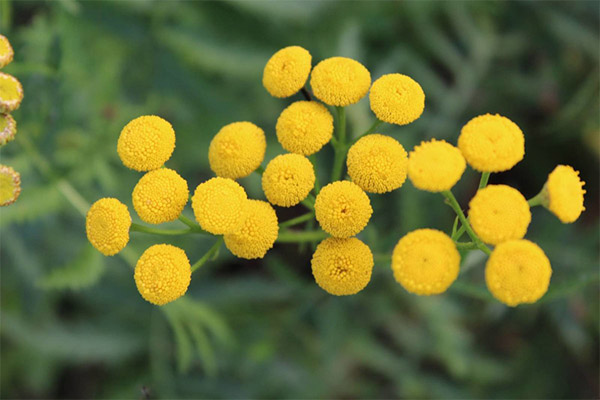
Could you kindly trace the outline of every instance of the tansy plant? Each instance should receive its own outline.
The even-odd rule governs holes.
[[[265,131],[251,122],[234,122],[224,126],[214,137],[207,151],[210,167],[216,176],[198,185],[192,192],[191,203],[196,222],[181,215],[190,198],[188,183],[175,171],[163,166],[175,149],[176,134],[170,123],[157,116],[141,116],[128,123],[121,132],[116,148],[124,166],[145,173],[133,189],[132,200],[134,210],[145,225],[132,223],[129,209],[116,198],[103,198],[94,203],[87,214],[86,225],[88,239],[97,250],[110,257],[126,247],[132,231],[166,235],[203,234],[216,236],[214,244],[204,256],[191,265],[183,249],[160,243],[145,250],[135,266],[134,279],[142,297],[153,304],[164,305],[186,294],[193,272],[215,256],[222,244],[235,256],[246,259],[263,258],[276,242],[319,242],[311,259],[312,274],[320,288],[333,295],[353,295],[364,289],[370,282],[374,261],[370,247],[355,236],[365,228],[374,212],[369,196],[401,189],[407,177],[417,189],[440,194],[457,215],[450,233],[424,227],[402,237],[391,252],[391,269],[396,280],[405,290],[421,296],[444,293],[458,277],[462,254],[475,249],[489,256],[485,269],[486,286],[495,298],[510,306],[535,302],[547,292],[552,272],[550,262],[540,247],[524,238],[531,220],[530,207],[543,206],[565,223],[575,222],[583,210],[584,186],[573,167],[558,165],[539,194],[528,201],[517,189],[504,185],[486,185],[491,173],[509,170],[525,157],[524,136],[519,126],[504,116],[487,114],[473,118],[461,129],[457,145],[434,139],[418,144],[409,154],[396,139],[376,132],[381,123],[405,125],[419,119],[425,107],[425,95],[420,85],[410,77],[398,73],[386,74],[371,84],[370,72],[358,61],[342,57],[329,58],[312,67],[310,52],[295,45],[276,52],[265,65],[262,84],[273,97],[286,98],[302,92],[304,100],[295,101],[281,112],[276,124],[276,138],[287,153],[276,156],[263,167],[266,145]],[[347,138],[345,106],[356,103],[368,94],[375,121],[365,133],[356,138]],[[451,191],[468,165],[481,173],[481,182],[466,215]],[[329,183],[321,187],[315,175],[313,156],[329,143],[335,151]],[[268,202],[249,198],[237,180],[255,172],[262,175],[262,188]],[[280,223],[274,207],[290,207],[302,204],[309,212]],[[179,219],[183,229],[167,230],[150,226]],[[322,230],[300,230],[292,228],[315,219]],[[305,86],[310,77],[311,94]]]

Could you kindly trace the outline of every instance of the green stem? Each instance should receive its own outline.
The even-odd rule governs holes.
[[[476,243],[472,242],[455,242],[455,244],[458,249],[467,250],[477,249],[478,247],[478,245]]]
[[[528,200],[528,203],[530,207],[533,207],[543,205],[544,201],[544,198],[543,191],[542,191],[536,195],[532,198]]]
[[[196,223],[182,214],[181,214],[178,219],[186,225],[192,230],[199,232],[204,232],[200,226]]]
[[[315,217],[313,212],[310,212],[305,214],[280,223],[279,226],[281,228],[287,228],[307,221]]]
[[[195,263],[191,266],[191,269],[192,273],[194,272],[202,266],[208,261],[219,251],[220,247],[224,240],[222,236],[218,238],[218,239],[208,251]]]
[[[314,206],[316,199],[312,194],[309,194],[305,199],[301,201],[301,205],[302,204],[309,209],[314,211]]]
[[[462,226],[451,236],[452,240],[456,241],[460,239],[466,230],[464,225],[460,225]]]
[[[453,225],[451,235],[452,238],[454,238],[455,233],[456,235],[458,224],[458,216],[456,216]]]
[[[324,239],[329,236],[326,232],[320,231],[284,231],[279,233],[277,240],[277,242],[284,243],[292,243],[313,242],[318,241]]]
[[[342,173],[346,152],[346,120],[345,109],[342,107],[336,107],[338,118],[337,142],[334,146],[334,160],[331,177],[331,181],[334,182],[340,180]]]
[[[486,187],[488,183],[490,175],[490,172],[483,172],[481,176],[479,185],[479,189],[482,189]]]
[[[491,250],[487,247],[475,233],[472,229],[469,222],[463,212],[461,208],[456,199],[450,190],[441,192],[455,212],[459,218],[463,227],[465,227],[467,234],[471,237],[472,241],[476,244],[478,248],[490,256]]]
[[[173,230],[166,229],[162,229],[154,228],[139,224],[135,223],[131,223],[130,231],[147,233],[151,234],[162,235],[183,235],[195,232],[191,229],[171,229]]]
[[[367,131],[355,138],[352,142],[353,145],[355,143],[363,137],[372,133],[382,124],[383,124],[383,121],[376,119],[374,123],[369,127]]]
[[[259,165],[255,171],[253,171],[259,174],[259,175],[263,175],[264,171],[264,167],[263,169],[262,165]]]
[[[316,154],[313,154],[308,157],[312,164],[313,164],[313,168],[315,172],[315,179],[314,190],[315,194],[318,194],[320,190],[320,185],[317,173],[317,169]]]

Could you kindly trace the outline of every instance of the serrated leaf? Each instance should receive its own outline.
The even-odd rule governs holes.
[[[176,307],[173,307],[174,302],[169,305],[161,307],[166,317],[173,330],[175,340],[177,365],[179,372],[187,372],[191,365],[193,348],[191,340],[185,329]]]
[[[22,183],[22,189],[21,194],[15,203],[8,207],[5,207],[0,210],[0,226],[5,226],[11,223],[18,222],[22,222],[34,220],[44,215],[56,212],[63,206],[64,202],[62,196],[54,184],[34,188]]]
[[[67,289],[78,290],[92,286],[98,282],[105,270],[102,255],[89,244],[87,244],[73,261],[63,266],[54,269],[44,277],[38,281],[37,285],[42,288],[62,290]]]

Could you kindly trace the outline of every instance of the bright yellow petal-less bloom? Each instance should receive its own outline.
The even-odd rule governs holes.
[[[585,182],[581,181],[579,177],[579,172],[574,170],[572,167],[564,165],[558,165],[549,175],[543,191],[543,193],[547,200],[545,206],[564,223],[571,223],[578,219],[581,214],[585,209],[584,204],[584,195],[586,192],[583,188]]]
[[[192,206],[196,219],[203,230],[216,235],[235,233],[241,228],[247,215],[247,196],[244,190],[237,182],[226,178],[216,177],[198,185],[192,198]]]
[[[290,46],[277,51],[269,60],[266,65],[263,72],[263,85],[272,96],[279,98],[283,98],[291,96],[298,92],[305,85],[311,70],[311,64],[312,58],[310,53],[302,47],[296,46]]]
[[[306,198],[313,187],[315,182],[315,175],[313,165],[306,157],[296,154],[284,154],[276,157],[269,162],[262,176],[262,187],[265,194],[270,203],[283,207],[290,207],[296,205]]]
[[[129,232],[131,224],[131,217],[126,205],[114,198],[102,198],[95,202],[90,208],[86,216],[86,231],[88,239],[93,246],[104,255],[109,256],[115,255],[123,249],[127,244],[129,240]]]
[[[521,130],[514,122],[503,116],[486,114],[473,118],[462,129],[458,141],[458,145],[468,163],[476,170],[483,172],[499,172],[508,170],[522,160],[525,152],[524,145],[524,136]]]
[[[308,156],[317,152],[326,144],[331,140],[333,132],[333,117],[324,105],[314,101],[297,101],[286,108],[280,115],[277,121],[276,128],[277,139],[284,149],[290,152]]]
[[[371,77],[369,71],[360,63],[352,59],[343,57],[333,57],[324,60],[315,66],[312,72],[310,82],[314,95],[320,100],[326,104],[333,106],[345,106],[356,103],[366,95],[371,84]]]
[[[12,46],[8,40],[5,36],[0,34],[0,68],[2,68],[9,64],[13,60],[14,52]]]
[[[484,242],[495,245],[509,240],[520,239],[524,237],[531,221],[531,215],[530,208],[524,196],[517,190],[509,186],[503,185],[489,185],[483,189],[479,190],[469,203],[469,220],[474,231]]]
[[[533,303],[540,299],[547,291],[552,273],[550,262],[541,248],[530,241],[522,239],[504,242],[500,244],[494,249],[487,262],[485,272],[485,279],[489,290],[496,299],[510,306],[516,306],[523,303]]]
[[[151,115],[136,118],[128,123],[121,132],[118,140],[117,151],[124,165],[131,169],[139,171],[148,171],[160,168],[170,158],[175,147],[175,133],[170,123],[157,116]]]
[[[353,182],[367,192],[378,193],[384,193],[392,191],[401,187],[406,180],[408,163],[407,154],[403,147],[399,142],[392,138],[381,134],[372,134],[364,136],[360,139],[349,149],[346,162],[349,175]]]
[[[417,189],[433,192],[439,192],[450,190],[458,181],[462,175],[466,167],[466,163],[464,158],[459,149],[442,140],[440,141],[433,139],[431,141],[422,143],[414,148],[410,153],[408,163],[408,177]]]
[[[372,214],[372,210],[369,199],[365,192],[357,184],[347,181],[338,181],[329,184],[322,188],[316,198],[315,205],[315,216],[322,229],[334,237],[343,238],[347,238],[356,235],[365,228]]]
[[[375,81],[371,88],[369,96],[371,109],[379,120],[393,124],[404,125],[411,123],[420,117],[424,109],[425,103],[425,95],[420,85],[410,77],[396,73],[385,75]]]
[[[366,287],[370,280],[374,263],[373,256],[368,246],[361,241],[355,238],[327,238],[318,245],[311,261],[312,272],[316,282],[320,287],[330,294],[339,296],[356,294]]]
[[[4,165],[0,165],[0,207],[7,206],[12,204],[16,201],[19,196],[21,192],[21,187],[20,174],[10,167]]]
[[[186,181],[175,171],[167,168],[162,168],[146,173],[138,182],[133,191],[132,198],[134,208],[142,221],[153,224],[157,224],[172,221],[178,218],[187,203],[189,196],[188,186]]]
[[[8,113],[14,111],[19,107],[23,97],[23,89],[21,83],[14,77],[8,74],[0,72],[0,113]]]
[[[166,244],[158,244],[150,247],[144,252],[137,262],[134,273],[134,277],[137,288],[142,297],[147,301],[156,305],[163,305],[182,297],[186,292],[191,280],[191,268],[190,263],[184,251],[177,247]]]
[[[266,147],[266,141],[264,131],[253,123],[247,122],[236,122],[224,126],[215,136],[211,142],[209,148],[209,161],[211,169],[219,176],[225,178],[236,179],[248,176],[259,167],[264,158]]]
[[[226,246],[235,256],[246,259],[254,259],[263,258],[267,251],[272,248],[278,236],[278,220],[275,211],[269,203],[258,200],[248,200],[247,209],[248,216],[242,226],[236,233],[224,235],[224,241]]]
[[[16,121],[14,119],[10,114],[0,114],[0,146],[2,146],[14,139],[16,133],[17,127]]]

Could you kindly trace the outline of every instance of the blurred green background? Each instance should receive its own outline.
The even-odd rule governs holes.
[[[0,32],[8,37],[15,48],[15,61],[3,70],[21,79],[26,97],[17,113],[18,139],[2,148],[1,162],[21,171],[23,192],[16,204],[1,210],[1,398],[599,398],[598,184],[599,178],[599,2],[406,2],[280,1],[168,2],[150,1],[80,2],[73,0],[34,2],[0,0]],[[395,71],[410,75],[422,85],[427,97],[423,118],[405,128],[385,125],[379,131],[392,135],[408,149],[431,136],[455,143],[461,126],[475,116],[487,112],[505,114],[524,130],[527,157],[509,172],[493,175],[490,182],[514,185],[528,198],[537,193],[555,164],[571,164],[587,183],[586,211],[576,223],[565,226],[543,209],[535,209],[527,237],[541,245],[551,260],[554,271],[549,293],[537,304],[511,309],[489,298],[483,279],[484,254],[472,251],[463,261],[462,275],[447,293],[433,297],[411,296],[395,282],[387,262],[377,262],[371,283],[359,295],[343,298],[329,296],[315,284],[310,271],[311,246],[277,245],[262,261],[235,260],[224,247],[218,259],[195,273],[186,298],[160,309],[145,302],[136,291],[131,266],[148,245],[165,241],[183,247],[193,263],[211,246],[212,240],[200,237],[165,238],[134,233],[124,257],[103,257],[86,242],[83,214],[90,203],[104,196],[117,197],[131,208],[131,192],[140,174],[123,167],[115,150],[119,132],[128,121],[142,114],[158,114],[174,124],[178,146],[168,164],[188,180],[191,189],[210,176],[206,146],[222,125],[245,119],[264,127],[269,141],[266,161],[283,152],[273,133],[278,114],[299,96],[283,100],[271,98],[261,85],[262,67],[277,49],[296,43],[310,50],[314,63],[331,56],[349,56],[362,62],[375,78]],[[370,196],[376,213],[361,237],[378,255],[389,254],[399,237],[418,227],[450,229],[454,215],[438,195],[416,191],[409,182],[391,194]],[[347,110],[351,134],[360,134],[374,121],[366,98]],[[477,188],[478,176],[469,168],[455,191],[464,208]],[[252,198],[264,198],[256,175],[240,180]],[[329,147],[318,154],[322,178],[327,175],[332,153]],[[299,208],[276,210],[282,221],[304,212]]]

